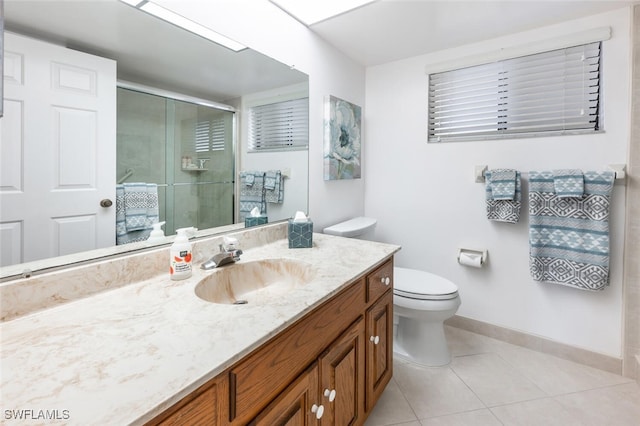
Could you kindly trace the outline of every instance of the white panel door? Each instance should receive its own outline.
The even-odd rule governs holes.
[[[4,116],[0,121],[0,235],[0,265],[19,263],[115,245],[116,65],[114,61],[5,32],[4,103]],[[100,200],[112,200],[111,207],[101,207]]]

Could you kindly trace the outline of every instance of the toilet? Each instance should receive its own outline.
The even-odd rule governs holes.
[[[457,286],[449,280],[435,274],[420,270],[394,267],[394,356],[425,366],[440,366],[449,364],[451,357],[444,332],[444,321],[456,313],[461,303]],[[376,220],[368,217],[358,217],[325,228],[322,233],[338,236],[372,240]]]

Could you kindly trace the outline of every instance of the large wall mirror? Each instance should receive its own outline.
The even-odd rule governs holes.
[[[190,226],[199,227],[198,235],[209,235],[245,227],[239,199],[242,188],[241,176],[246,172],[279,171],[283,175],[285,203],[276,201],[267,212],[269,222],[285,219],[297,210],[308,211],[308,152],[305,148],[288,151],[248,152],[248,115],[252,107],[308,96],[308,75],[250,49],[235,52],[130,6],[118,0],[46,0],[38,1],[4,0],[4,23],[6,32],[109,60],[115,64],[117,87],[108,88],[116,93],[117,118],[111,117],[117,129],[109,129],[112,150],[107,154],[78,145],[79,154],[74,162],[51,158],[60,167],[55,178],[52,173],[30,163],[29,148],[22,147],[7,149],[4,140],[2,156],[13,165],[3,168],[0,196],[16,196],[29,181],[38,180],[48,186],[61,175],[82,175],[87,163],[108,164],[114,191],[117,183],[148,183],[157,184],[164,217],[167,236],[175,235],[175,228]],[[148,244],[141,242],[119,245],[97,244],[98,249],[77,251],[70,247],[57,247],[59,256],[35,258],[20,238],[33,238],[19,226],[19,220],[8,220],[7,199],[0,199],[0,227],[2,264],[0,279],[5,280],[22,276],[24,270],[33,272],[148,248]],[[5,38],[5,98],[3,102],[5,117],[25,103],[12,102],[7,89],[22,71]],[[165,119],[171,115],[179,123],[189,123],[195,134],[208,125],[212,135],[219,124],[229,129],[218,145],[211,141],[206,149],[178,125],[170,129]],[[69,114],[60,113],[55,129],[57,133],[63,127],[77,133],[88,126],[82,119],[82,107]],[[27,216],[35,215],[51,202],[47,197],[12,204]],[[65,231],[65,221],[42,227],[39,235]],[[85,202],[65,189],[57,191],[65,194],[63,205],[81,204]],[[162,118],[163,122],[135,123],[133,115],[154,115]],[[72,80],[70,69],[62,66],[56,72],[56,78]],[[178,210],[199,194],[205,194],[196,207]],[[2,122],[3,139],[14,129]],[[227,207],[216,209],[217,197],[224,198]],[[28,133],[34,127],[25,122],[23,132]],[[95,222],[87,226],[87,234],[94,232]],[[158,140],[168,135],[168,142]],[[138,155],[145,161],[134,161]],[[92,192],[90,188],[76,192]],[[97,84],[96,91],[104,90]],[[54,83],[43,81],[44,86]]]

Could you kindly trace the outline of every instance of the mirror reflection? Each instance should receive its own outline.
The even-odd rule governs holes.
[[[176,229],[193,226],[199,229],[213,228],[234,223],[235,117],[232,111],[126,88],[118,87],[117,92],[117,128],[116,173],[117,180],[116,195],[120,209],[116,211],[116,245],[148,239],[150,231],[146,221],[157,217],[159,221],[164,222],[163,228],[166,235],[175,235]],[[138,223],[128,228],[128,223],[139,219],[138,206],[134,205],[134,211],[128,208],[127,197],[132,197],[146,204],[144,229],[137,231]],[[135,193],[141,190],[146,193],[152,189],[155,195],[139,200]]]
[[[115,65],[112,124],[106,131],[108,143],[91,142],[98,146],[109,145],[112,151],[104,155],[100,148],[87,148],[85,135],[93,129],[91,120],[76,112],[91,108],[68,106],[75,114],[58,113],[55,130],[66,129],[77,138],[60,146],[61,151],[41,150],[37,159],[16,153],[26,145],[35,126],[23,115],[25,132],[16,134],[7,119],[16,104],[11,87],[14,67],[6,67],[13,48],[5,41],[5,116],[2,127],[3,152],[0,230],[3,242],[0,251],[1,279],[18,275],[27,267],[33,271],[148,247],[145,241],[116,246],[116,184],[147,184],[156,188],[158,220],[163,221],[166,235],[172,236],[179,227],[196,226],[201,236],[243,227],[247,209],[241,206],[241,195],[246,192],[240,178],[243,172],[281,172],[285,190],[284,201],[268,204],[265,214],[270,222],[287,218],[296,210],[307,211],[308,157],[306,148],[284,151],[280,148],[254,152],[249,149],[251,135],[249,116],[253,107],[308,97],[308,76],[250,49],[234,52],[115,0],[36,1],[4,0],[5,31],[87,55],[112,61]],[[29,217],[44,210],[42,201],[56,191],[65,195],[64,205],[99,204],[106,199],[113,200],[113,208],[97,207],[94,214],[45,213],[38,232],[28,231]],[[75,184],[93,173],[92,163],[105,168],[109,190],[102,192],[88,184]],[[47,193],[13,202],[11,196],[27,194],[33,180],[44,182]],[[62,81],[74,84],[66,67],[56,74]],[[108,228],[109,239],[94,237],[97,232]],[[9,140],[17,141],[18,149],[6,149]],[[80,197],[93,192],[95,200],[88,201]],[[43,234],[53,234],[53,240],[43,243]],[[110,217],[108,224],[100,225],[101,216]],[[62,148],[73,153],[67,158],[61,156]],[[78,222],[69,218],[86,217],[93,218]],[[54,100],[56,106],[66,101]]]

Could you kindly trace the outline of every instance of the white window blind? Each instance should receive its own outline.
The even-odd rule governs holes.
[[[306,149],[308,145],[308,119],[309,115],[308,104],[308,97],[257,106],[250,108],[249,117],[249,151],[282,150],[289,150]]]
[[[600,129],[600,58],[601,42],[589,44],[511,59],[429,75],[429,101],[428,142],[439,142],[520,137],[581,132],[593,132]]]
[[[195,151],[198,152],[224,151],[225,147],[225,121],[223,117],[209,120],[196,122],[195,137]]]

